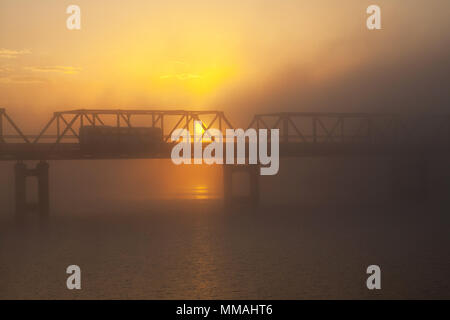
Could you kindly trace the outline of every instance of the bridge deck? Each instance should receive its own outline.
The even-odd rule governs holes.
[[[0,161],[31,160],[75,160],[98,159],[167,159],[171,157],[171,151],[174,143],[164,143],[159,152],[131,152],[127,151],[103,152],[95,152],[95,153],[83,151],[78,143],[63,143],[56,145],[52,143],[27,144],[25,143],[4,143],[0,145]],[[433,156],[450,154],[450,148],[446,145],[407,145],[352,143],[280,143],[280,158],[295,157],[336,156],[360,156],[387,155]],[[191,155],[195,154],[192,148]],[[246,148],[248,156],[248,144]],[[224,157],[227,153],[224,149]]]

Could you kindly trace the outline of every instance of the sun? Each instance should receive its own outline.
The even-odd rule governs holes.
[[[210,142],[211,140],[211,138],[207,135],[203,136],[205,132],[205,130],[204,128],[206,127],[204,123],[200,120],[196,120],[194,123],[194,132],[196,137],[202,137],[202,142]]]
[[[202,121],[196,120],[194,123],[194,132],[196,136],[201,136],[203,135],[205,131],[203,127],[204,127],[204,125]]]

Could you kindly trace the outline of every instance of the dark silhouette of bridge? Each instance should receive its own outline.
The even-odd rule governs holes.
[[[201,121],[204,132],[212,127],[219,130],[226,136],[226,129],[234,129],[231,123],[222,111],[148,110],[79,110],[56,112],[37,135],[26,135],[7,113],[5,109],[0,109],[0,161],[15,161],[15,186],[16,212],[19,217],[29,209],[38,209],[43,217],[49,213],[49,183],[48,178],[49,160],[118,159],[146,159],[169,158],[174,144],[169,138],[176,129],[195,130],[193,121]],[[318,113],[283,112],[279,113],[255,115],[248,128],[280,130],[280,157],[385,156],[393,158],[393,168],[398,168],[398,159],[408,159],[420,173],[421,197],[426,199],[427,189],[427,175],[428,159],[450,154],[450,115],[440,115],[418,114],[413,115],[356,113]],[[118,143],[115,149],[105,152],[83,149],[80,136],[80,129],[87,126],[116,128],[113,139],[120,140],[125,128],[142,127],[159,128],[161,143],[156,150],[131,150]],[[232,194],[232,176],[234,172],[242,170],[249,173],[251,189],[246,201],[253,205],[257,205],[259,198],[259,172],[258,165],[224,165],[224,182],[225,204],[230,207],[236,202]],[[37,177],[39,186],[39,204],[30,206],[26,202],[26,179],[29,176]],[[34,169],[28,169],[23,161],[33,160],[40,161]]]

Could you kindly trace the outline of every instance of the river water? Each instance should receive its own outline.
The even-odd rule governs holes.
[[[23,225],[16,225],[12,219],[8,188],[2,189],[2,213],[0,217],[0,299],[117,299],[239,299],[442,298],[450,298],[450,259],[449,212],[436,190],[430,205],[407,203],[399,205],[389,205],[388,171],[384,165],[371,163],[347,165],[343,159],[339,164],[315,166],[305,160],[305,166],[299,169],[291,163],[283,164],[283,170],[278,177],[263,178],[261,182],[262,200],[259,210],[240,208],[229,211],[223,209],[222,200],[221,171],[219,167],[189,169],[188,173],[167,163],[139,161],[128,163],[90,162],[80,163],[51,163],[52,214],[48,221],[41,222],[31,214]],[[380,265],[382,274],[382,290],[370,292],[366,287],[366,268],[373,264]],[[82,291],[69,291],[66,287],[66,267],[77,264],[82,270]],[[11,187],[11,175],[7,165],[1,166],[4,179]],[[367,180],[377,184],[377,188],[367,188]],[[237,183],[236,189],[243,188],[243,184]]]

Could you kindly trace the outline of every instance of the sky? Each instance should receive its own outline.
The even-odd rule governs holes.
[[[450,105],[449,81],[450,67],[450,2],[446,0],[348,0],[344,1],[326,0],[307,1],[297,0],[242,0],[238,1],[174,0],[159,1],[143,0],[0,0],[0,103],[18,122],[28,124],[49,119],[53,111],[83,108],[114,108],[221,109],[236,123],[248,123],[252,114],[279,111],[330,111],[447,112]],[[374,3],[381,7],[382,30],[369,31],[366,27],[366,8]],[[66,8],[73,3],[81,8],[81,30],[68,30]]]

